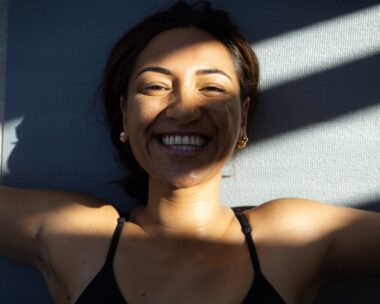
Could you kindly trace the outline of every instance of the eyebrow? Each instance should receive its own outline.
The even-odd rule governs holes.
[[[150,71],[153,72],[164,74],[169,76],[173,76],[173,73],[168,69],[162,67],[154,66],[149,66],[142,69],[137,73],[136,78],[143,73],[146,72]]]
[[[228,78],[231,82],[233,82],[232,78],[226,73],[223,71],[219,69],[199,69],[201,70],[197,70],[195,74],[198,75],[204,75],[215,74],[219,74],[223,75]]]
[[[168,69],[162,67],[154,66],[149,66],[142,69],[137,73],[136,78],[143,73],[148,71],[153,72],[159,73],[170,76],[173,76],[173,73]],[[200,75],[219,74],[223,75],[228,78],[231,82],[233,82],[232,78],[226,73],[223,71],[219,69],[213,68],[215,69],[200,69],[195,72],[195,75],[200,76]]]

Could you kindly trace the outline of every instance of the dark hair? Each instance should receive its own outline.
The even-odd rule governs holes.
[[[148,188],[148,174],[142,169],[133,156],[130,145],[120,142],[120,133],[123,129],[123,118],[120,109],[120,96],[127,96],[126,92],[128,87],[129,79],[138,56],[152,38],[163,31],[174,28],[194,26],[207,32],[223,43],[229,51],[236,69],[240,85],[241,99],[250,97],[251,103],[250,109],[254,108],[256,103],[259,72],[258,61],[249,44],[230,20],[225,11],[213,9],[208,1],[199,1],[192,6],[183,1],[178,1],[167,10],[151,15],[130,29],[116,44],[113,49],[106,66],[103,78],[102,89],[107,117],[110,122],[112,141],[119,153],[124,164],[129,170],[125,183],[127,193],[141,203],[146,203]]]

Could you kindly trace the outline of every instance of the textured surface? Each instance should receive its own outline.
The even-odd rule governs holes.
[[[262,72],[261,99],[250,133],[250,145],[225,170],[231,177],[224,180],[222,197],[226,205],[250,205],[285,196],[310,198],[325,202],[380,211],[380,28],[380,1],[300,1],[232,1],[214,1],[216,6],[228,10],[252,44],[260,59]],[[143,17],[173,1],[143,1],[103,0],[59,0],[13,0],[8,2],[0,0],[0,115],[5,103],[2,167],[2,182],[7,185],[62,189],[91,193],[126,209],[134,205],[114,182],[124,175],[109,141],[97,94],[97,85],[110,48],[126,29]],[[1,257],[0,262],[0,303],[51,303],[41,277],[35,271]],[[361,280],[326,286],[317,303],[379,303],[378,285],[379,280]],[[5,58],[7,63],[6,82],[1,78],[5,71]]]
[[[2,174],[2,141],[4,114],[5,97],[5,93],[6,81],[5,82],[6,74],[6,61],[7,55],[6,57],[7,47],[7,32],[8,10],[8,0],[0,0],[0,181]]]

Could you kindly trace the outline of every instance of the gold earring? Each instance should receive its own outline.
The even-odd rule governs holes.
[[[120,140],[122,143],[126,143],[128,139],[128,138],[125,132],[123,130],[120,134]]]
[[[248,138],[245,134],[243,137],[238,140],[237,145],[236,144],[237,149],[244,149],[246,146],[248,142]]]

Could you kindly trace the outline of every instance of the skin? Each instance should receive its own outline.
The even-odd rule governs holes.
[[[249,100],[241,101],[235,68],[226,48],[208,34],[196,28],[168,30],[156,36],[139,56],[125,96],[119,96],[124,117],[124,128],[133,151],[142,167],[149,173],[149,199],[146,207],[133,210],[130,219],[124,226],[114,261],[114,273],[122,294],[129,303],[240,303],[244,298],[255,276],[240,225],[230,209],[223,207],[220,201],[221,169],[235,151],[237,141],[245,132]],[[312,303],[319,286],[329,278],[360,274],[380,274],[380,214],[337,207],[306,200],[287,198],[268,202],[245,213],[253,228],[253,236],[264,275],[287,303]],[[0,188],[0,253],[30,264],[41,270],[56,303],[74,303],[79,296],[104,263],[118,216],[113,207],[96,198],[73,193],[7,188]],[[191,153],[174,152],[159,145],[154,137],[156,133],[184,134],[202,133],[212,139],[205,148]]]
[[[225,211],[220,202],[221,169],[234,152],[238,138],[245,134],[248,100],[242,104],[239,97],[240,93],[239,84],[231,58],[225,46],[206,33],[197,29],[175,29],[160,34],[152,40],[140,55],[129,83],[128,98],[128,107],[122,102],[125,131],[129,138],[132,149],[142,167],[149,173],[149,200],[144,213],[151,222],[158,224],[159,234],[199,234],[204,237],[209,225],[215,229],[214,222]],[[206,148],[191,155],[179,154],[174,155],[158,144],[153,135],[158,134],[205,134],[212,139]],[[170,75],[146,69],[157,67],[167,70]],[[221,71],[200,75],[199,71],[217,69]]]

